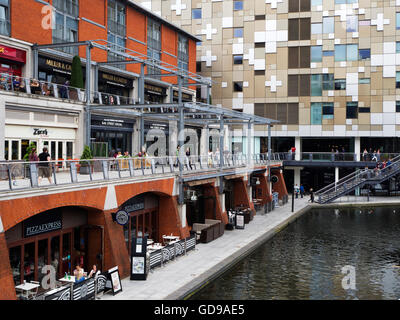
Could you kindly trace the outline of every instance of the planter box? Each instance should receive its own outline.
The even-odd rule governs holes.
[[[214,227],[210,225],[206,224],[194,223],[192,229],[192,230],[196,232],[197,236],[197,240],[199,240],[199,242],[206,243],[210,242],[210,241],[214,240]]]
[[[91,166],[87,165],[80,165],[79,173],[82,174],[90,174],[91,170]]]

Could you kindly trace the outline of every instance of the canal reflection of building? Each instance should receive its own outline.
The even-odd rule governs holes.
[[[41,281],[46,274],[42,272],[42,268],[46,265],[50,265],[55,268],[57,279],[66,273],[71,274],[76,265],[80,265],[85,270],[89,270],[93,264],[97,264],[99,268],[103,268],[103,247],[102,239],[103,229],[97,226],[89,223],[95,213],[79,207],[63,207],[44,212],[27,219],[6,232],[6,238],[9,251],[10,264],[13,274],[15,285],[21,284],[24,280],[28,281]]]

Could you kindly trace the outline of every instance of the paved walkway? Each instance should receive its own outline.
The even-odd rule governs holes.
[[[250,223],[245,225],[245,230],[225,231],[223,236],[209,243],[196,245],[196,249],[185,256],[181,256],[175,261],[171,261],[162,267],[157,268],[149,274],[146,281],[132,281],[128,278],[122,280],[122,292],[114,296],[108,294],[101,296],[102,300],[116,299],[121,300],[167,300],[182,299],[195,289],[199,288],[231,267],[233,263],[240,261],[243,257],[276,233],[290,222],[303,213],[308,204],[309,197],[295,200],[295,212],[291,213],[291,197],[287,204],[265,215],[256,215]]]

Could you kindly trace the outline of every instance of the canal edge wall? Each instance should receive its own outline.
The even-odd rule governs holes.
[[[311,209],[317,206],[314,204],[308,204],[308,205],[300,209],[282,221],[276,226],[269,230],[259,237],[238,250],[230,256],[197,277],[187,284],[168,295],[164,300],[185,300],[189,298],[211,282],[226,272],[243,259],[252,253],[263,244],[296,220]]]

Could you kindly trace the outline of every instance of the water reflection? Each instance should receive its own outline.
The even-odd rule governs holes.
[[[193,299],[386,299],[400,299],[400,220],[399,207],[386,207],[384,208],[353,208],[312,210],[282,231],[229,271],[191,298]],[[345,276],[341,271],[344,266],[355,266],[355,290],[343,290],[342,281]]]

